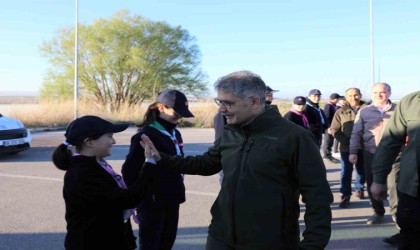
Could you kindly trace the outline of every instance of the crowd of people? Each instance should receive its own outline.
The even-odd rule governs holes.
[[[149,106],[136,134],[132,136],[130,149],[122,168],[122,177],[114,172],[104,158],[110,155],[110,148],[115,142],[112,134],[125,130],[128,124],[114,124],[95,116],[84,116],[76,119],[67,128],[64,142],[57,147],[53,155],[53,163],[65,172],[63,193],[66,206],[67,235],[65,241],[65,249],[136,249],[136,238],[133,233],[130,216],[139,226],[140,249],[171,249],[176,239],[180,204],[185,202],[184,174],[209,176],[219,173],[221,189],[211,209],[212,220],[208,230],[206,250],[261,249],[324,249],[330,240],[333,196],[327,179],[325,161],[341,165],[340,185],[341,199],[337,202],[340,209],[351,207],[353,169],[356,169],[353,195],[364,200],[366,190],[374,214],[367,219],[367,224],[383,224],[385,211],[383,199],[389,199],[390,212],[401,232],[383,240],[402,249],[420,249],[416,240],[420,233],[420,188],[419,184],[420,160],[420,90],[404,97],[398,106],[390,101],[391,87],[388,83],[373,83],[370,104],[363,102],[361,90],[354,87],[348,88],[343,95],[332,93],[324,107],[320,107],[322,92],[318,89],[310,89],[307,96],[296,96],[289,111],[282,115],[276,105],[272,105],[273,93],[277,91],[266,85],[260,76],[249,71],[238,71],[219,78],[214,85],[218,97],[214,99],[219,108],[214,118],[215,142],[204,154],[196,156],[184,156],[182,135],[176,127],[180,119],[192,117],[185,94],[175,89],[162,90],[154,103]],[[304,229],[301,239],[299,230],[300,200],[304,205]],[[333,156],[339,151],[340,160]]]

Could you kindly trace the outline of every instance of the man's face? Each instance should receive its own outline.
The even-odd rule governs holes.
[[[340,106],[345,106],[347,103],[348,102],[344,99],[339,99],[338,102],[338,104],[342,105]]]
[[[308,96],[309,100],[310,100],[314,103],[319,103],[320,99],[321,99],[321,95],[313,94],[312,94]]]
[[[222,112],[225,117],[228,124],[236,124],[243,125],[248,123],[254,119],[255,117],[253,113],[253,109],[252,98],[256,97],[248,97],[243,99],[232,94],[221,91],[219,91],[216,100],[221,103],[219,107],[219,112]]]
[[[352,107],[356,107],[360,105],[360,101],[362,97],[362,95],[356,90],[358,89],[349,89],[346,93],[346,100],[349,104]]]
[[[305,104],[294,104],[293,107],[296,111],[301,112],[303,112],[306,106]]]
[[[388,101],[389,98],[391,94],[387,86],[383,84],[375,84],[372,88],[372,100],[374,104],[378,106],[385,105]]]
[[[265,96],[265,102],[269,104],[271,104],[273,100],[273,92],[267,92]]]

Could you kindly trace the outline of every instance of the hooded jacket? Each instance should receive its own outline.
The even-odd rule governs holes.
[[[184,158],[162,154],[162,159],[157,165],[188,174],[209,175],[217,173],[223,168],[224,176],[220,192],[211,209],[212,219],[209,229],[209,234],[214,238],[236,249],[296,249],[300,247],[304,249],[324,249],[329,240],[331,232],[331,213],[330,204],[333,200],[330,188],[326,178],[326,170],[314,137],[311,132],[282,118],[278,111],[268,105],[265,112],[257,117],[250,123],[244,126],[232,125],[226,125],[221,138],[215,141],[214,145],[203,155],[194,157],[190,156]],[[303,233],[303,239],[299,244],[299,215],[300,211],[299,200],[300,194],[306,207],[305,216],[306,229]]]

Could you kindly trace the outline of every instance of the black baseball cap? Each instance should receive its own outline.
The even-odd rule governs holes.
[[[333,93],[330,95],[330,99],[337,99],[341,97],[338,93]]]
[[[101,118],[96,116],[92,116],[88,115],[89,116],[83,116],[74,120],[74,121],[69,124],[65,133],[66,141],[70,144],[75,146],[82,144],[84,140],[88,138],[92,139],[96,139],[105,134],[112,133],[116,133],[124,131],[129,126],[126,123],[114,124]]]
[[[266,94],[272,92],[277,92],[280,90],[273,90],[271,87],[267,86],[266,87]]]
[[[166,89],[168,90],[163,90],[159,92],[157,101],[170,107],[180,116],[185,118],[194,117],[194,116],[190,111],[188,108],[188,101],[186,97],[182,92],[176,90],[170,89]]]
[[[294,104],[299,105],[305,105],[306,103],[306,98],[302,96],[296,96],[294,99]]]

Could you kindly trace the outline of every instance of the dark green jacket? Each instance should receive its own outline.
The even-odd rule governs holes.
[[[385,184],[393,163],[403,146],[408,142],[401,155],[400,169],[397,187],[399,191],[408,195],[415,197],[419,197],[420,188],[419,187],[420,163],[420,90],[404,97],[397,106],[386,127],[381,141],[376,152],[372,165],[373,178],[374,182],[381,184]]]
[[[242,127],[231,125],[227,125],[222,136],[207,152],[200,156],[183,158],[164,155],[159,164],[187,174],[210,175],[217,173],[223,168],[224,176],[220,192],[211,209],[212,221],[209,227],[209,234],[214,238],[236,249],[298,249],[299,245],[303,249],[324,249],[329,240],[331,232],[331,213],[330,204],[333,200],[330,188],[326,178],[326,170],[313,136],[311,132],[282,118],[277,110],[267,106],[266,111],[255,119],[249,124]],[[306,229],[303,233],[303,240],[299,243],[299,226],[298,222],[300,210],[299,201],[300,194],[306,206],[305,217]]]

